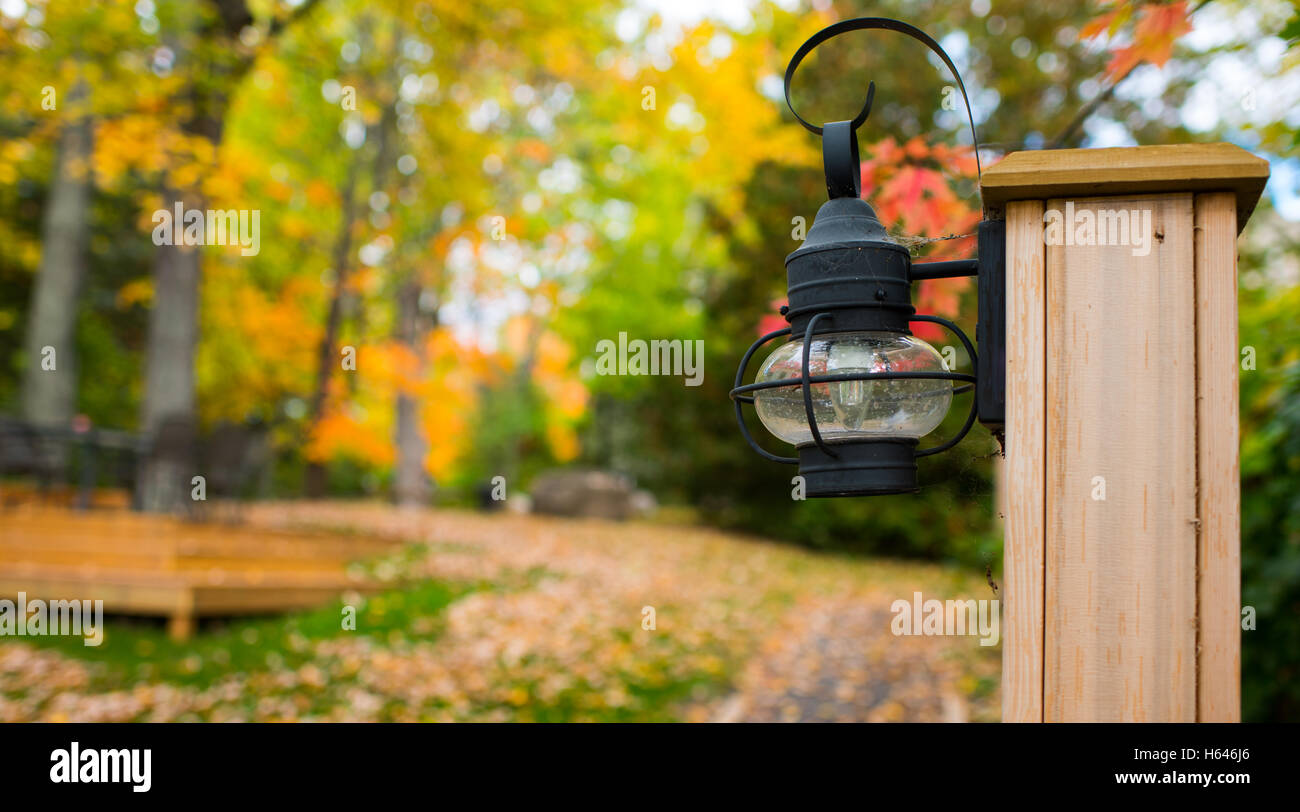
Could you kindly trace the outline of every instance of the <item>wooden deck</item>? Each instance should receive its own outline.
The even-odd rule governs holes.
[[[337,598],[345,590],[369,590],[375,585],[349,572],[348,563],[392,550],[394,541],[350,536],[283,532],[225,524],[190,522],[121,510],[77,512],[51,507],[25,505],[0,511],[0,598],[14,598],[23,591],[29,599],[103,599],[105,612],[167,617],[171,636],[182,638],[192,634],[197,617],[267,613],[317,606]]]

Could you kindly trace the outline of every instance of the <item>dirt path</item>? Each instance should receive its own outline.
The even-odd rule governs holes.
[[[762,722],[840,722],[929,721],[962,722],[969,719],[969,708],[957,685],[963,672],[953,660],[935,656],[935,638],[896,637],[888,631],[893,616],[884,607],[842,601],[814,601],[789,612],[781,628],[744,668],[738,692],[719,704],[713,721]]]
[[[997,719],[997,653],[980,649],[972,638],[894,636],[890,631],[892,601],[928,584],[946,598],[955,586],[933,587],[934,568],[927,565],[838,560],[783,546],[778,547],[704,529],[573,521],[535,517],[491,517],[443,511],[430,528],[428,511],[407,515],[412,536],[449,538],[477,549],[490,548],[504,557],[562,572],[596,576],[607,589],[620,583],[650,585],[647,595],[672,588],[670,603],[688,602],[693,609],[742,596],[748,609],[730,614],[730,629],[713,633],[732,642],[748,633],[753,642],[743,647],[733,694],[693,706],[685,715],[697,721],[959,721]],[[783,593],[794,601],[779,608],[752,599],[764,590]],[[565,540],[562,544],[538,547],[537,540]],[[978,581],[957,588],[983,589]],[[701,615],[690,612],[690,624],[700,622]],[[968,597],[987,597],[969,590]]]

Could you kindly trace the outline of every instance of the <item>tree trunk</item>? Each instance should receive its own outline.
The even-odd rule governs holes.
[[[329,384],[333,372],[340,363],[340,357],[334,353],[342,323],[343,307],[352,259],[352,233],[358,207],[356,190],[361,162],[359,153],[349,165],[341,196],[342,203],[340,231],[335,242],[332,261],[335,280],[324,333],[318,351],[317,383],[311,402],[307,432],[309,438],[326,413]],[[395,93],[390,103],[386,104],[380,120],[372,130],[375,147],[371,179],[372,191],[383,191],[392,159],[392,144],[397,118],[396,106],[397,100]],[[310,499],[324,497],[327,484],[327,472],[324,462],[308,461],[305,475],[305,492]],[[369,38],[370,24],[369,18],[363,18],[359,26],[362,40]],[[395,51],[391,54],[390,65],[397,65],[397,55]],[[394,85],[401,80],[396,76],[391,76]],[[394,35],[392,42],[397,43],[400,39]],[[375,93],[372,87],[367,95]]]
[[[201,251],[198,247],[158,245],[153,272],[155,295],[149,322],[146,359],[146,380],[141,426],[150,446],[140,466],[136,505],[148,511],[178,512],[190,506],[189,498],[192,479],[197,474],[194,444],[197,427],[194,357],[198,342],[198,313]],[[242,76],[252,67],[255,52],[243,52],[235,47],[242,32],[255,22],[244,0],[208,0],[214,14],[205,20],[194,5],[178,4],[177,35],[167,37],[178,57],[194,75],[182,93],[193,112],[183,128],[189,133],[206,138],[215,148],[220,144],[230,97]],[[308,13],[320,0],[307,0],[286,16],[275,18],[267,34],[268,42],[280,35],[286,26]],[[197,188],[164,190],[164,202],[183,200],[187,207],[206,209],[206,202]],[[188,51],[181,43],[188,39],[194,44]]]
[[[354,160],[350,166],[341,194],[342,212],[339,233],[336,238],[333,254],[334,283],[324,332],[318,350],[318,365],[316,386],[311,403],[308,434],[314,430],[324,416],[330,378],[335,365],[340,364],[340,357],[334,353],[342,320],[342,307],[347,285],[352,242],[351,238],[356,205],[355,193],[358,171],[358,161]],[[312,460],[307,466],[305,476],[305,492],[308,498],[318,499],[324,496],[327,478],[324,463]]]
[[[420,424],[418,402],[400,390],[396,398],[395,437],[397,457],[394,486],[394,499],[399,506],[427,504],[432,494],[432,483],[425,470],[424,461],[429,449]],[[397,338],[422,360],[424,351],[420,343],[424,333],[422,328],[419,302],[421,291],[420,283],[409,279],[399,288]]]
[[[152,444],[141,469],[139,506],[146,511],[177,512],[183,508],[192,477],[199,474],[194,457],[193,436],[195,429],[195,382],[194,355],[198,340],[198,311],[200,268],[199,247],[161,245],[157,249],[153,272],[155,295],[149,319],[146,364],[146,383],[140,428]]]
[[[91,164],[93,121],[88,114],[67,125],[60,136],[57,162],[42,223],[42,252],[38,273],[33,287],[26,332],[26,365],[22,394],[22,408],[25,421],[48,425],[67,426],[75,411],[78,369],[75,341],[79,293],[86,273],[89,230],[89,203],[93,184]],[[84,92],[73,92],[68,101],[84,97]]]

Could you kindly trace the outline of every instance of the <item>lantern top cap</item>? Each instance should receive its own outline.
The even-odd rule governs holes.
[[[1251,215],[1269,177],[1269,162],[1237,146],[1221,143],[1186,144],[1090,149],[1015,151],[984,173],[980,184],[985,208],[1000,208],[1010,201],[1157,193],[1231,191],[1236,197],[1239,232]]]
[[[802,245],[787,257],[787,263],[799,256],[836,247],[882,247],[907,252],[906,248],[900,245],[891,237],[871,206],[862,198],[834,198],[821,205]]]

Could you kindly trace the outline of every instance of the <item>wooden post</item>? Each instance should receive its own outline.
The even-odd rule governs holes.
[[[168,618],[167,627],[168,634],[171,639],[177,641],[186,641],[192,636],[196,626],[194,599],[194,590],[190,588],[185,588],[177,594],[175,606]]]
[[[1268,179],[1267,162],[1229,144],[1190,145],[1013,153],[983,175],[984,206],[1007,221],[1007,396],[1005,490],[1005,621],[1002,692],[1004,721],[1238,721],[1240,717],[1238,362],[1235,241]]]

